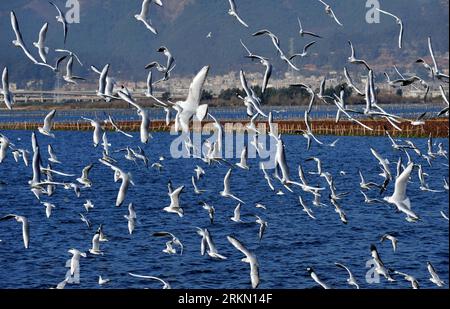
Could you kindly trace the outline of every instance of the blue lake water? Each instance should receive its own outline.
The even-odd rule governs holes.
[[[322,280],[335,288],[350,288],[346,283],[347,273],[335,266],[334,262],[341,262],[351,269],[362,288],[410,288],[410,284],[400,277],[393,284],[382,278],[379,284],[368,284],[365,279],[371,244],[375,244],[387,267],[415,276],[423,288],[436,288],[429,280],[426,263],[431,260],[442,280],[449,284],[449,224],[439,213],[448,213],[449,192],[433,193],[420,191],[417,171],[413,173],[408,189],[413,210],[423,219],[416,223],[407,222],[404,215],[383,204],[365,204],[359,189],[358,167],[369,181],[382,182],[378,163],[370,152],[370,146],[394,163],[401,153],[393,150],[387,138],[369,137],[342,137],[334,148],[315,145],[306,152],[306,140],[299,136],[283,136],[292,178],[297,179],[297,167],[300,162],[306,172],[316,170],[315,162],[304,160],[314,155],[322,159],[323,169],[334,176],[338,192],[350,192],[340,203],[348,218],[348,225],[342,224],[328,200],[328,190],[323,195],[322,201],[328,207],[316,208],[311,203],[311,195],[294,188],[294,192],[279,196],[269,189],[258,167],[258,159],[249,159],[250,171],[235,169],[231,177],[231,191],[246,202],[242,209],[244,225],[230,221],[236,202],[218,195],[223,188],[223,178],[229,168],[225,165],[206,166],[202,161],[193,159],[171,159],[169,146],[174,137],[167,133],[155,133],[149,144],[142,146],[153,163],[164,156],[162,172],[124,159],[124,153],[114,154],[119,166],[133,175],[136,186],[129,188],[124,205],[115,208],[115,200],[120,184],[113,182],[113,172],[98,162],[102,148],[92,148],[92,132],[57,132],[54,139],[37,134],[45,166],[47,157],[47,144],[51,143],[62,164],[54,165],[55,169],[79,175],[84,166],[94,163],[90,176],[94,186],[83,190],[80,199],[73,192],[58,188],[54,197],[41,199],[56,204],[50,219],[45,218],[45,210],[30,191],[28,183],[32,174],[31,168],[15,162],[10,151],[0,167],[0,195],[2,202],[0,216],[12,213],[27,216],[30,222],[30,248],[25,250],[22,243],[21,224],[14,221],[0,222],[0,288],[50,288],[63,280],[67,272],[66,261],[72,257],[67,251],[73,247],[85,252],[91,247],[91,241],[97,227],[102,223],[109,242],[100,243],[104,256],[90,256],[81,259],[81,283],[67,288],[160,288],[159,282],[140,280],[128,276],[128,272],[158,276],[166,280],[175,288],[204,288],[219,289],[250,288],[249,265],[241,262],[242,255],[226,239],[226,235],[234,235],[257,256],[260,266],[261,288],[313,288],[317,286],[305,270],[311,265]],[[413,160],[423,165],[430,188],[443,190],[443,179],[448,176],[448,159],[437,157],[431,167],[412,154]],[[208,228],[219,252],[229,259],[222,261],[215,261],[200,255],[200,240],[195,227]],[[162,211],[170,202],[167,192],[167,183],[170,179],[176,187],[186,185],[180,201],[185,213],[183,218]],[[166,240],[151,236],[156,231],[169,231],[178,236],[185,246],[183,255],[168,255],[162,252]],[[2,131],[17,147],[31,150],[30,131]],[[136,132],[133,140],[116,133],[108,133],[112,149],[141,146]],[[199,188],[209,190],[200,196],[194,194],[190,181],[196,164],[205,168],[206,176],[198,182]],[[138,221],[133,235],[128,234],[126,215],[129,202],[134,202]],[[268,221],[268,227],[262,241],[258,242],[258,225],[254,223],[254,213]],[[390,242],[380,243],[380,236],[390,232],[399,239],[398,251],[394,253]],[[216,208],[215,223],[210,224],[206,211],[199,205],[204,200]],[[310,219],[298,204],[299,194],[312,208],[317,220]],[[90,231],[80,219],[78,213],[84,213],[94,225]],[[91,198],[96,207],[87,214],[82,203]],[[309,183],[326,185],[324,179],[308,174]],[[414,143],[426,153],[426,139],[413,139]],[[112,280],[101,287],[97,283],[99,275]],[[383,198],[374,190],[367,193],[371,198]],[[435,139],[448,149],[448,139]],[[267,206],[267,211],[254,206],[259,202]],[[324,142],[331,143],[335,137],[321,137]],[[394,190],[391,182],[386,196]],[[55,181],[68,180],[55,175]],[[345,171],[347,175],[342,177],[339,171]],[[395,174],[395,163],[390,166]]]

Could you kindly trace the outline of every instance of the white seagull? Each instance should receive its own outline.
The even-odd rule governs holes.
[[[43,127],[38,127],[38,129],[41,134],[49,136],[53,138],[56,136],[52,133],[51,132],[53,124],[53,119],[56,113],[56,110],[51,110],[47,115],[44,120],[44,124]]]
[[[391,271],[387,269],[381,259],[379,255],[376,247],[372,244],[370,248],[372,257],[375,264],[375,272],[380,275],[384,276],[389,282],[391,282],[396,281],[391,277],[390,272]]]
[[[401,50],[402,47],[402,42],[404,30],[404,26],[402,21],[400,18],[393,14],[383,10],[376,8],[376,10],[386,15],[393,17],[398,25],[400,26],[400,31],[398,39],[398,45]]]
[[[300,28],[299,33],[301,37],[303,37],[307,35],[308,35],[318,38],[322,38],[322,37],[312,32],[306,31],[304,31],[300,18],[298,16],[297,20],[298,19],[299,26]]]
[[[391,241],[393,249],[393,250],[395,253],[397,249],[397,245],[398,241],[397,238],[389,234],[384,234],[386,235],[383,235],[380,241],[383,242],[386,240],[387,240]]]
[[[220,192],[220,195],[227,198],[232,198],[243,204],[245,204],[242,200],[233,195],[230,188],[230,180],[232,169],[230,168],[224,178],[223,185],[224,183],[224,187],[223,191]]]
[[[122,180],[120,188],[117,196],[116,203],[116,207],[117,207],[121,206],[125,199],[125,198],[130,182],[134,187],[134,183],[131,177],[131,174],[125,172],[116,166],[115,166],[108,162],[102,159],[99,159],[100,162],[105,165],[110,167],[114,172],[114,182],[116,182],[120,179]]]
[[[130,203],[128,207],[128,215],[124,215],[124,218],[127,219],[128,223],[128,230],[130,235],[132,234],[135,228],[136,218],[137,218],[135,209],[134,208],[133,203]]]
[[[230,16],[234,16],[243,26],[247,28],[249,27],[247,23],[244,22],[238,14],[235,2],[234,0],[229,0],[230,8],[228,11],[228,13]]]
[[[4,96],[3,100],[6,106],[9,110],[12,110],[12,106],[15,102],[13,93],[10,91],[9,82],[9,78],[8,69],[9,68],[5,67],[2,74],[2,89],[0,89],[0,93]]]
[[[58,12],[58,16],[56,16],[56,18],[57,22],[61,23],[63,27],[64,37],[64,46],[66,43],[68,31],[68,23],[65,16],[59,8],[58,6],[51,2],[49,3],[54,6]]]
[[[237,203],[239,204],[235,207],[234,212],[234,213],[233,217],[229,218],[233,221],[237,223],[242,223],[243,221],[241,219],[241,212],[240,214],[241,208],[241,203]]]
[[[396,206],[398,210],[406,214],[407,215],[406,220],[412,222],[419,220],[419,218],[411,209],[411,205],[410,200],[406,194],[406,191],[409,178],[415,164],[410,163],[405,169],[397,178],[395,183],[395,187],[394,194],[388,197],[384,197],[384,200]]]
[[[321,0],[319,0],[325,7],[325,11],[327,15],[328,15],[335,20],[338,25],[343,26],[343,25],[338,19],[335,14],[330,5]]]
[[[18,222],[22,223],[22,233],[24,246],[27,250],[29,247],[29,223],[27,218],[26,217],[13,214],[10,214],[0,218],[0,222],[3,221],[5,221],[10,219],[14,219]]]
[[[185,133],[189,132],[189,123],[192,117],[195,115],[197,120],[201,122],[205,117],[207,113],[208,109],[208,104],[199,105],[204,84],[206,80],[209,70],[209,66],[204,66],[195,77],[190,85],[188,97],[185,101],[179,101],[175,103],[177,108],[181,109],[180,110],[177,116],[176,121],[181,128],[181,130]]]
[[[180,206],[180,195],[184,189],[184,186],[181,186],[171,192],[168,193],[168,194],[170,198],[170,205],[162,209],[165,211],[171,213],[175,213],[179,215],[181,217],[183,217],[184,213],[183,209]]]
[[[79,267],[80,257],[82,257],[86,258],[86,253],[81,252],[78,250],[73,248],[67,251],[73,255],[71,259],[70,266],[70,273],[72,277],[78,269],[79,271]]]
[[[197,228],[197,231],[198,235],[202,236],[201,245],[201,253],[203,256],[206,252],[211,258],[215,259],[224,260],[228,258],[218,253],[217,249],[208,230],[209,229],[204,228],[206,229]],[[205,248],[208,247],[208,249]]]
[[[34,42],[33,45],[38,49],[40,58],[41,58],[44,63],[47,63],[47,56],[49,52],[49,48],[45,46],[45,42],[48,29],[48,23],[45,23],[41,29],[39,34],[39,38],[38,42]]]
[[[232,236],[227,236],[228,241],[238,250],[242,252],[245,256],[241,261],[250,264],[250,276],[252,288],[255,289],[259,286],[260,282],[259,273],[259,264],[256,255],[248,250],[239,240]]]
[[[136,20],[141,21],[146,27],[150,31],[155,34],[158,34],[156,28],[152,25],[151,20],[148,19],[148,16],[149,8],[152,2],[160,6],[162,6],[162,2],[159,0],[144,0],[142,3],[141,11],[140,13],[135,15]]]
[[[356,280],[350,270],[344,265],[340,263],[335,263],[336,266],[345,270],[348,272],[349,278],[348,277],[347,281],[349,285],[353,285],[358,289],[360,288],[356,281]]]
[[[445,285],[445,282],[441,280],[436,271],[434,267],[431,263],[432,262],[427,262],[427,267],[429,274],[430,272],[431,277],[429,280],[433,283],[439,287],[441,287]]]
[[[81,118],[85,120],[90,122],[91,126],[94,128],[93,137],[93,143],[94,147],[96,147],[100,144],[102,136],[103,129],[100,121],[87,118],[82,116]]]
[[[163,289],[171,289],[171,287],[169,283],[157,277],[151,276],[147,276],[139,275],[131,273],[129,273],[130,276],[143,279],[148,279],[160,281],[163,285]]]
[[[312,267],[308,267],[307,270],[313,280],[323,288],[326,289],[331,289],[331,287],[329,286],[320,279],[317,275]]]

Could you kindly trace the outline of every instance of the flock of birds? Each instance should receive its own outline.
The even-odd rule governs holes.
[[[164,109],[168,127],[172,122],[172,113],[175,112],[174,125],[177,132],[181,131],[185,138],[184,145],[194,159],[203,161],[205,167],[214,164],[223,165],[229,168],[223,180],[223,190],[218,194],[224,198],[233,199],[238,203],[230,220],[237,224],[242,223],[240,211],[245,201],[231,192],[231,178],[233,169],[250,170],[247,160],[248,147],[252,145],[259,152],[262,146],[258,140],[259,134],[255,121],[259,118],[267,119],[270,138],[276,142],[275,170],[272,174],[260,163],[260,168],[268,187],[276,194],[294,193],[298,190],[313,197],[313,206],[318,207],[326,205],[320,201],[329,187],[328,199],[344,225],[349,220],[339,202],[348,192],[338,192],[332,173],[323,170],[320,158],[314,157],[306,160],[317,162],[317,171],[305,173],[300,163],[298,167],[299,181],[292,178],[287,160],[283,138],[277,134],[272,113],[263,112],[262,102],[246,79],[245,72],[241,69],[240,78],[246,97],[239,96],[247,109],[247,116],[251,119],[247,127],[255,139],[242,150],[239,162],[235,164],[222,158],[223,130],[221,123],[208,112],[208,105],[200,103],[203,87],[209,71],[209,66],[203,67],[193,79],[186,100],[177,102],[165,102],[153,96],[153,86],[157,83],[168,81],[176,65],[174,57],[167,47],[163,46],[157,50],[168,59],[165,65],[154,60],[144,68],[149,70],[145,95],[153,100],[156,107]],[[413,171],[417,168],[421,191],[432,193],[440,190],[430,189],[425,178],[430,176],[424,171],[426,165],[431,166],[436,158],[445,157],[448,161],[448,154],[442,143],[434,144],[430,135],[426,152],[409,140],[399,140],[392,138],[386,129],[386,134],[399,156],[395,172],[392,171],[390,162],[374,149],[370,149],[381,170],[382,183],[366,182],[362,170],[359,171],[361,192],[366,203],[391,203],[397,212],[403,213],[407,222],[416,222],[422,218],[413,209],[407,193],[408,183],[413,181]],[[348,63],[366,67],[368,76],[364,92],[357,87],[350,76],[348,69],[344,67],[344,74],[348,85],[360,96],[365,98],[366,105],[362,111],[347,109],[343,91],[330,97],[325,95],[325,78],[321,83],[318,94],[311,85],[301,84],[292,85],[307,90],[311,97],[310,103],[304,114],[307,129],[302,133],[307,142],[307,150],[314,143],[328,147],[335,147],[337,141],[327,146],[315,136],[310,124],[310,115],[314,103],[334,104],[337,108],[336,123],[345,118],[370,130],[369,126],[356,119],[355,114],[362,114],[368,117],[385,119],[397,130],[401,130],[399,124],[405,120],[419,126],[425,123],[425,114],[412,121],[387,112],[378,105],[374,71],[366,60],[357,58],[354,46],[349,40],[350,52]],[[48,145],[48,158],[45,166],[38,140],[38,135],[33,131],[31,141],[31,149],[33,178],[29,181],[29,188],[45,208],[46,217],[50,218],[55,205],[49,201],[57,188],[74,191],[79,198],[84,190],[94,185],[88,177],[94,162],[83,169],[80,177],[53,169],[54,165],[60,164],[52,145]],[[113,157],[113,153],[124,152],[126,161],[142,161],[147,168],[150,160],[141,147],[134,149],[130,147],[113,151],[104,125],[109,123],[117,133],[132,139],[132,135],[122,130],[110,115],[104,120],[83,118],[93,126],[93,147],[102,147],[102,156],[98,161],[113,172],[113,181],[121,183],[116,197],[115,206],[119,207],[124,204],[129,187],[135,185],[131,174],[119,167],[121,163]],[[43,66],[57,73],[62,62],[67,60],[64,80],[68,83],[76,84],[85,78],[74,75],[73,68],[75,61],[82,67],[82,63],[75,52],[62,48],[54,50],[65,55],[58,58],[54,67],[48,63],[49,48],[45,44],[49,24],[45,23],[39,33],[39,40],[32,45],[38,50],[39,58],[35,57],[23,39],[16,14],[11,12],[11,25],[15,35],[14,45],[22,50],[25,56],[36,65]],[[100,70],[92,64],[91,69],[99,75],[97,95],[105,101],[123,100],[132,106],[141,120],[140,133],[140,142],[146,145],[151,137],[149,130],[150,119],[146,109],[137,103],[130,90],[123,86],[117,87],[115,80],[110,74],[110,65],[106,64]],[[208,116],[213,118],[218,137],[216,141],[205,140],[203,145],[208,149],[205,153],[195,147],[189,137],[190,126],[193,119],[201,122]],[[299,70],[293,60],[305,57],[316,41],[309,42],[301,52],[290,56],[283,51],[279,38],[268,29],[254,32],[253,36],[270,38],[278,56],[292,69]],[[227,241],[245,256],[241,261],[249,265],[251,286],[256,289],[260,283],[258,258],[243,243],[231,234]],[[410,282],[413,288],[419,288],[419,282],[411,275],[391,269],[382,262],[376,246],[372,244],[369,249],[376,266],[375,272],[393,282],[397,276]],[[29,166],[29,151],[15,146],[4,134],[0,134],[0,165],[11,152],[17,162],[22,158],[24,165]],[[223,260],[228,259],[218,251],[208,228],[196,228],[200,238],[201,255],[208,255],[211,259]],[[169,181],[168,186],[169,205],[162,210],[184,217],[180,196],[186,189],[185,185],[175,188]],[[429,51],[433,61],[432,66],[421,58],[416,62],[422,65],[429,71],[430,79],[448,83],[449,77],[440,71],[434,55],[431,38],[428,38]],[[150,7],[154,4],[163,7],[163,2],[159,0],[143,0],[141,13],[135,15],[136,20],[143,23],[147,29],[156,35],[158,31],[149,18]],[[263,94],[268,87],[273,68],[269,58],[254,54],[241,40],[248,59],[257,60],[266,68],[261,87]],[[167,239],[164,254],[183,254],[183,245],[181,240],[170,232],[157,232],[153,236]],[[30,242],[30,226],[26,217],[18,214],[9,214],[0,218],[0,222],[13,219],[22,224],[23,245],[28,250]],[[393,87],[407,87],[418,83],[428,92],[431,86],[423,79],[416,76],[391,80],[387,74],[389,84]],[[3,101],[8,109],[13,109],[14,96],[9,86],[8,68],[4,68],[2,79],[2,89]],[[93,236],[90,254],[95,255],[103,254],[100,247],[101,243],[108,240],[101,224]],[[56,110],[51,110],[45,118],[43,126],[38,129],[39,134],[56,138],[52,130]],[[192,183],[195,195],[200,195],[205,191],[198,188],[197,182],[208,174],[199,163],[193,172]],[[72,254],[70,272],[72,276],[79,267],[80,258],[88,254],[72,247],[68,252]],[[69,25],[62,10],[56,5],[50,2],[57,10],[57,22],[62,24],[65,44],[69,31]],[[250,27],[239,14],[234,0],[229,0],[230,8],[228,14],[244,27]],[[126,217],[130,235],[134,231],[137,215],[131,202]],[[380,200],[369,198],[368,192],[375,189],[382,195],[394,181],[394,193]],[[432,282],[440,287],[445,285],[430,262],[426,265]],[[259,226],[258,239],[262,240],[269,223],[260,216],[256,216],[255,224]],[[386,11],[380,10],[383,14],[393,17],[400,28],[398,47],[402,48],[404,25],[400,18]],[[299,204],[310,219],[317,220],[313,210],[300,195]],[[343,26],[331,6],[321,0],[317,0],[324,5],[325,11],[339,26]],[[348,267],[338,262],[336,266],[348,272],[348,284],[359,288],[357,281]],[[323,39],[319,34],[305,30],[299,17],[299,36]],[[201,205],[207,213],[210,221],[214,225],[215,207],[203,201]],[[170,284],[161,278],[130,273],[133,278],[160,280],[164,288],[171,288]],[[440,89],[446,107],[435,116],[449,116],[449,103],[442,85]],[[315,175],[325,180],[325,185],[311,185],[306,176],[310,174]],[[307,270],[315,282],[324,288],[328,288],[311,266]],[[386,234],[381,239],[391,241],[395,252],[398,240],[392,235]],[[87,213],[94,207],[92,200],[86,200],[84,206]],[[89,227],[93,226],[86,215],[80,213],[80,219]],[[161,170],[164,157],[151,167]],[[158,81],[152,82],[155,69],[162,76]],[[68,276],[56,288],[63,288],[70,281]],[[105,284],[110,280],[99,277],[99,284]],[[444,190],[449,190],[448,177],[444,182]],[[267,210],[263,204],[256,204],[256,208]],[[58,178],[73,179],[69,181],[54,181]],[[448,216],[441,211],[443,219],[448,220]],[[409,160],[403,163],[402,153]]]

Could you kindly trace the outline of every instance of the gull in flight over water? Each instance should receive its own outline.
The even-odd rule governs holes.
[[[128,215],[124,215],[124,218],[127,219],[128,223],[128,230],[130,235],[133,234],[134,228],[135,230],[136,218],[137,218],[135,209],[134,208],[133,203],[130,203],[128,207]]]
[[[53,209],[57,207],[53,204],[46,202],[41,202],[41,204],[45,207],[46,213],[46,217],[49,218],[50,218],[52,210]]]
[[[89,173],[93,166],[93,163],[90,164],[83,168],[81,177],[77,178],[76,180],[86,188],[86,187],[90,187],[92,186],[92,182],[89,178]]]
[[[445,284],[445,282],[441,280],[436,271],[434,267],[431,263],[432,262],[427,262],[427,267],[428,271],[431,276],[430,281],[439,287],[443,287]]]
[[[204,202],[200,202],[199,204],[203,206],[201,207],[208,212],[209,220],[210,218],[210,223],[213,224],[214,222],[215,210],[214,206],[212,206]]]
[[[303,200],[301,196],[299,196],[299,202],[302,207],[303,207],[303,211],[307,213],[308,216],[315,220],[316,218],[314,216],[312,209],[307,206]]]
[[[238,250],[244,254],[246,256],[240,261],[250,264],[250,276],[252,288],[255,289],[259,286],[260,282],[259,273],[259,264],[256,255],[248,250],[238,239],[232,236],[227,236],[228,241]]]
[[[168,194],[170,198],[170,205],[164,208],[163,210],[170,213],[175,213],[179,215],[181,217],[183,217],[184,213],[183,209],[180,206],[180,195],[184,189],[186,187],[182,186],[181,186],[176,189],[172,191],[170,189]]]
[[[29,223],[27,218],[26,217],[13,214],[10,214],[0,218],[0,222],[12,219],[15,219],[17,222],[22,223],[22,233],[24,246],[27,250],[29,247]]]
[[[326,289],[331,289],[331,287],[329,286],[320,279],[312,267],[308,267],[307,270],[313,280],[323,288]]]
[[[80,269],[79,265],[80,259],[80,257],[82,257],[86,258],[86,253],[82,252],[81,252],[78,250],[73,248],[67,251],[72,254],[72,256],[70,264],[70,273],[72,277],[74,275],[76,271]]]
[[[63,77],[64,80],[69,83],[77,85],[79,80],[84,81],[85,79],[81,77],[73,75],[73,57],[70,57],[66,65],[66,73]]]
[[[335,263],[336,266],[345,270],[346,270],[349,276],[349,278],[347,280],[348,284],[356,287],[356,289],[358,289],[360,288],[356,281],[355,277],[353,275],[349,269],[344,265],[340,263]]]
[[[241,203],[237,203],[239,204],[235,207],[234,212],[234,213],[233,217],[229,218],[233,221],[237,223],[242,223],[243,221],[241,219]]]
[[[41,134],[49,136],[53,138],[55,138],[55,136],[51,131],[53,124],[53,119],[56,113],[56,110],[51,110],[47,115],[44,120],[44,124],[43,127],[38,127],[38,130]]]
[[[386,235],[383,235],[380,241],[383,242],[386,240],[387,240],[391,241],[394,253],[395,251],[396,253],[398,241],[397,238],[389,234],[384,234]]]
[[[202,257],[206,252],[212,259],[224,260],[228,258],[218,253],[217,249],[208,230],[209,229],[204,228],[206,229],[197,228],[197,234],[201,236],[202,237],[201,244],[201,253]],[[208,247],[208,249],[205,248]]]
[[[9,78],[8,69],[9,68],[5,67],[2,74],[2,89],[0,89],[0,93],[4,96],[3,100],[7,108],[7,109],[12,110],[12,106],[15,102],[13,93],[10,91],[9,82]]]
[[[420,219],[411,209],[411,205],[410,200],[406,194],[407,184],[414,166],[414,163],[410,163],[405,169],[397,178],[395,183],[395,187],[394,194],[388,197],[384,197],[384,200],[396,206],[398,210],[406,214],[407,215],[406,220],[410,222],[414,222]]]
[[[94,128],[93,137],[93,143],[94,147],[96,147],[100,144],[102,136],[103,128],[102,130],[101,122],[97,120],[90,119],[83,116],[81,118],[85,120],[90,122],[91,126]]]
[[[50,157],[49,157],[48,161],[56,164],[60,164],[61,163],[58,159],[51,144],[49,144],[48,147],[48,153]]]
[[[153,235],[153,236],[158,237],[167,237],[171,239],[170,241],[171,243],[172,244],[180,246],[181,249],[180,254],[181,256],[183,253],[183,245],[180,240],[176,236],[169,232],[155,232]]]
[[[120,188],[116,199],[116,204],[115,202],[116,207],[120,207],[124,201],[126,196],[127,191],[130,184],[131,183],[134,187],[134,183],[131,177],[131,174],[125,172],[121,169],[102,159],[99,159],[100,162],[105,165],[111,168],[114,172],[114,182],[116,182],[121,179],[122,180]]]
[[[49,48],[45,46],[45,42],[48,29],[48,23],[45,23],[41,29],[39,35],[39,37],[38,42],[34,42],[33,45],[38,49],[41,60],[45,63],[47,63],[47,56],[49,52]]]
[[[419,289],[419,284],[416,278],[412,277],[412,276],[402,272],[396,271],[394,271],[394,274],[400,275],[404,277],[405,280],[410,282],[412,286],[413,289]]]
[[[100,249],[100,233],[96,232],[93,237],[92,242],[92,248],[90,249],[89,250],[90,253],[94,255],[103,255],[103,253]]]
[[[169,283],[160,278],[152,276],[148,276],[138,275],[133,273],[129,273],[129,275],[136,278],[145,279],[156,280],[162,283],[163,285],[163,289],[171,289],[171,287]]]
[[[220,195],[227,198],[232,198],[243,204],[245,204],[242,200],[233,195],[230,188],[230,180],[232,169],[230,168],[224,178],[223,184],[224,182],[224,187],[223,191],[220,192]]]
[[[372,257],[375,264],[375,272],[380,275],[384,276],[389,282],[392,282],[396,280],[392,278],[390,274],[390,270],[386,268],[379,255],[376,247],[372,244],[370,248]]]
[[[38,64],[38,62],[35,58],[29,51],[24,41],[21,33],[20,30],[18,21],[14,11],[11,11],[10,13],[11,25],[16,37],[12,42],[15,46],[21,48],[25,54],[34,64]]]
[[[179,101],[174,104],[180,110],[177,116],[176,121],[179,125],[184,133],[189,132],[189,123],[195,114],[198,121],[202,122],[206,115],[208,110],[208,104],[199,105],[204,84],[206,80],[209,70],[209,66],[204,66],[198,73],[193,80],[190,86],[189,91],[188,98],[184,101]]]

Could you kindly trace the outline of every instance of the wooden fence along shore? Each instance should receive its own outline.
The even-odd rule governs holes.
[[[413,126],[408,122],[404,122],[398,126],[403,130],[401,131],[395,130],[386,120],[362,120],[361,122],[373,129],[373,131],[368,130],[357,124],[349,121],[343,120],[338,123],[331,119],[319,120],[311,120],[312,131],[316,134],[321,135],[352,136],[381,136],[385,135],[385,127],[393,136],[400,137],[428,137],[430,133],[435,137],[449,137],[449,119],[435,119],[426,121],[425,125],[421,126]],[[274,122],[278,124],[278,132],[281,134],[301,134],[305,127],[305,123],[300,120],[282,120]],[[54,123],[53,130],[74,131],[88,131],[93,129],[89,122],[81,120],[76,122],[64,122]],[[43,123],[19,122],[12,122],[8,123],[0,123],[0,130],[36,130]],[[226,133],[234,132],[243,133],[248,122],[247,120],[238,121],[235,120],[231,121],[222,121]],[[139,131],[140,127],[140,121],[117,121],[119,127],[125,131]],[[165,121],[152,121],[150,125],[151,131],[170,131],[171,127],[166,125]],[[212,121],[204,121],[202,124],[203,130],[212,128]],[[267,122],[256,122],[256,126],[263,131],[267,126]],[[112,130],[111,124],[104,124],[104,130]],[[197,125],[194,129],[198,131],[199,127]]]

